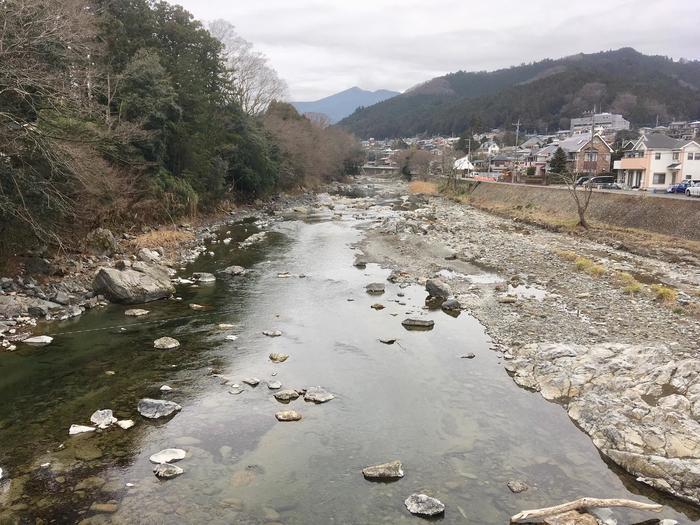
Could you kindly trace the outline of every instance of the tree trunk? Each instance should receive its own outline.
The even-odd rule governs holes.
[[[656,512],[660,512],[663,507],[658,504],[647,504],[625,499],[608,499],[586,498],[585,497],[574,501],[551,507],[523,511],[511,517],[511,523],[523,523],[536,522],[540,519],[575,510],[584,509],[599,508],[624,507],[639,510],[646,510]]]

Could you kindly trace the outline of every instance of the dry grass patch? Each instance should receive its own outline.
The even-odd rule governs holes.
[[[436,195],[438,192],[438,188],[436,184],[432,182],[424,181],[414,181],[409,184],[409,189],[411,193],[416,194],[421,194]]]
[[[583,271],[594,277],[599,277],[606,273],[606,269],[602,265],[596,264],[593,260],[583,257],[577,257],[574,261],[577,271]]]
[[[606,270],[604,266],[597,264],[593,264],[592,266],[587,269],[587,273],[594,277],[599,277],[605,274]]]
[[[655,296],[657,301],[664,303],[675,303],[677,300],[678,293],[675,289],[659,284],[655,284],[650,287]]]
[[[566,250],[561,250],[563,251],[557,251],[556,254],[561,258],[565,260],[573,262],[577,260],[579,257],[575,252]]]
[[[616,278],[621,285],[623,286],[623,290],[625,294],[634,295],[640,293],[642,290],[642,286],[640,282],[638,282],[634,276],[626,272],[616,272]]]
[[[186,231],[164,229],[162,230],[155,230],[140,235],[130,241],[130,244],[136,249],[162,247],[165,249],[176,247],[184,243],[194,239],[194,233]]]

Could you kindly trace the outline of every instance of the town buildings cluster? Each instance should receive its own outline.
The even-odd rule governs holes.
[[[546,180],[551,172],[551,162],[560,147],[566,157],[566,172],[591,176],[612,174],[619,185],[625,188],[647,190],[661,190],[672,184],[688,180],[700,183],[700,122],[672,122],[666,126],[647,127],[632,131],[630,122],[621,115],[609,113],[594,113],[571,119],[570,129],[548,134],[530,134],[526,132],[521,137],[499,129],[474,135],[466,144],[460,144],[465,150],[457,152],[455,148],[460,139],[455,137],[408,138],[378,141],[373,139],[362,142],[368,154],[366,170],[375,172],[396,170],[396,154],[399,149],[413,148],[429,152],[436,157],[433,163],[438,173],[443,162],[439,157],[448,154],[455,156],[454,166],[459,178],[483,177],[498,180],[537,182]]]

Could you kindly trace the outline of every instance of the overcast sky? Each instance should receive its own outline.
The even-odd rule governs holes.
[[[700,59],[700,0],[529,0],[351,0],[169,0],[185,7],[201,20],[226,19],[235,25],[238,32],[268,56],[272,64],[289,84],[292,100],[313,100],[356,85],[366,89],[390,89],[401,91],[430,78],[458,70],[489,70],[546,58],[556,58],[580,52],[591,52],[629,46],[645,53]]]

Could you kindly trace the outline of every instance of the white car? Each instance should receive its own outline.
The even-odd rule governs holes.
[[[688,187],[685,192],[686,196],[699,197],[700,197],[700,183],[694,183],[694,184]]]

